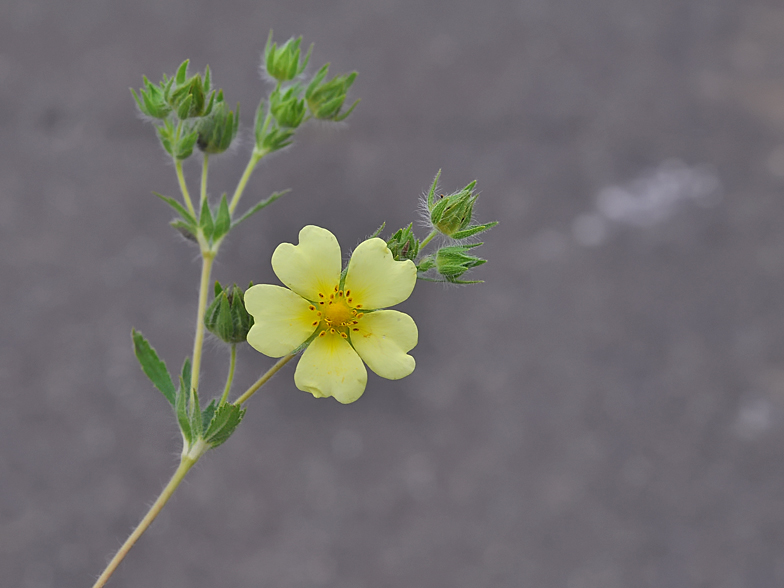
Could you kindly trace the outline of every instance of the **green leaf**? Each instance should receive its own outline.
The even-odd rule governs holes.
[[[197,224],[195,219],[185,207],[179,202],[174,198],[162,195],[156,192],[152,193],[166,203],[182,216],[184,220],[193,225]]]
[[[176,219],[169,224],[176,229],[182,236],[189,240],[194,242],[198,242],[198,236],[197,238],[198,228],[194,225],[192,225],[180,219]]]
[[[216,409],[216,401],[214,398],[205,408],[202,412],[202,430],[204,431],[208,430],[208,428],[213,419]]]
[[[213,236],[214,224],[209,204],[205,197],[200,214],[199,225],[202,229],[206,238],[209,239]]]
[[[192,435],[194,439],[198,439],[202,437],[203,430],[202,419],[202,413],[198,393],[195,389],[192,393],[192,400],[190,408],[190,426]]]
[[[384,229],[385,227],[385,222],[382,222],[382,225],[378,227],[378,228],[373,234],[368,237],[369,239],[374,238],[379,236]]]
[[[186,357],[184,361],[183,366],[181,371],[180,382],[189,393],[191,385],[191,365],[190,358]]]
[[[245,410],[236,405],[227,403],[218,407],[203,437],[206,442],[215,447],[225,442],[234,432],[245,414]]]
[[[135,354],[144,372],[153,384],[164,396],[168,400],[170,404],[174,405],[175,401],[175,389],[165,363],[159,359],[158,355],[141,333],[133,329],[132,334]]]
[[[228,205],[226,193],[224,193],[220,201],[214,223],[213,238],[216,241],[228,233],[231,227],[231,218]]]
[[[282,191],[273,193],[270,197],[260,202],[247,211],[243,216],[231,224],[232,229],[243,221],[247,219],[279,198],[290,191],[290,188]]]
[[[188,444],[192,443],[194,439],[193,439],[187,407],[187,400],[189,396],[189,384],[187,387],[181,376],[180,379],[180,387],[177,391],[175,407],[175,411],[180,428],[185,439]]]

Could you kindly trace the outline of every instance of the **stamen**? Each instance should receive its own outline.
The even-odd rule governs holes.
[[[334,289],[336,293],[338,290],[338,285],[335,285]]]
[[[340,334],[342,338],[347,339],[348,337],[348,336],[345,332],[341,332]]]
[[[336,333],[336,329],[334,327],[330,328],[330,330],[331,335]]]
[[[356,319],[359,319],[363,317],[364,313],[359,313],[356,315]]]
[[[314,321],[312,324],[312,326],[317,326],[319,322],[320,321]]]
[[[353,300],[353,298],[349,298],[351,297],[347,298],[347,300],[350,304]]]
[[[323,293],[319,292],[318,294],[320,298],[325,298],[325,295]]]
[[[362,308],[362,304],[358,304],[357,303],[356,308]]]
[[[315,310],[315,306],[311,305],[309,306],[309,310],[313,311]]]
[[[319,337],[322,337],[326,335],[326,330],[322,331],[321,332],[319,335]]]
[[[345,293],[345,294],[347,297],[350,296],[350,290],[346,290]]]
[[[359,328],[355,328],[357,327],[353,328],[352,327],[352,331],[356,332],[359,331]]]

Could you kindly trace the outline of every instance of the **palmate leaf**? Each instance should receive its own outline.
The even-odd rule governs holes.
[[[133,329],[132,334],[134,346],[134,351],[142,369],[147,376],[156,388],[160,391],[170,404],[175,405],[175,388],[165,363],[159,359],[158,355],[141,333]]]

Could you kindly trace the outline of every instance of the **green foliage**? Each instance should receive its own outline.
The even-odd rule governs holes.
[[[222,153],[228,149],[236,137],[239,124],[239,104],[237,104],[236,111],[230,111],[222,100],[212,108],[211,113],[202,118],[198,126],[198,138],[197,143],[200,150],[205,153],[212,154]]]
[[[144,337],[141,333],[133,329],[132,336],[135,354],[143,371],[154,385],[163,395],[170,404],[175,405],[175,389],[167,368],[165,363],[160,360],[155,350]]]
[[[348,117],[360,100],[356,100],[347,111],[340,113],[348,92],[357,75],[357,71],[344,75],[338,75],[327,81],[324,81],[328,73],[330,63],[326,63],[317,73],[308,85],[305,93],[305,97],[309,110],[315,118],[323,120],[341,121]]]
[[[466,252],[483,244],[481,243],[474,243],[474,244],[443,247],[438,250],[434,258],[436,270],[444,279],[444,281],[460,284],[475,283],[475,281],[463,281],[459,278],[468,270],[486,263],[486,260],[467,254]]]
[[[412,231],[413,223],[410,223],[407,227],[400,229],[386,242],[396,261],[407,260],[415,260],[419,254],[420,242]]]
[[[264,52],[263,65],[268,75],[272,78],[282,82],[288,81],[292,80],[304,72],[307,65],[313,48],[312,43],[303,59],[299,58],[301,54],[300,45],[303,37],[295,38],[291,38],[279,47],[272,41],[273,35],[273,31],[271,30],[268,37]]]
[[[305,101],[301,97],[302,87],[295,83],[282,94],[280,89],[276,88],[270,96],[270,110],[273,116],[280,127],[293,128],[298,128],[303,121],[306,110]]]
[[[203,434],[203,439],[213,447],[217,447],[223,443],[232,435],[243,418],[246,410],[234,404],[227,403],[218,406]]]
[[[248,333],[254,322],[252,317],[246,310],[244,304],[244,292],[235,284],[230,288],[224,288],[216,281],[215,286],[215,298],[206,310],[204,320],[206,329],[228,344],[235,344],[245,342]]]

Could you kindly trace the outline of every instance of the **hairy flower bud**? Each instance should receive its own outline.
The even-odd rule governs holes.
[[[356,71],[346,75],[339,75],[325,82],[324,80],[328,73],[329,64],[325,64],[317,73],[306,88],[305,98],[309,108],[314,117],[322,120],[343,121],[353,110],[360,100],[355,101],[347,111],[340,113],[348,91],[357,76]]]
[[[206,329],[225,342],[231,344],[235,344],[244,342],[250,329],[255,322],[245,309],[243,291],[234,284],[231,288],[224,289],[217,281],[215,287],[215,298],[206,310],[204,320]]]
[[[313,46],[312,44],[304,57],[300,59],[301,52],[300,45],[303,37],[295,38],[291,38],[279,47],[272,40],[273,32],[270,30],[264,53],[263,65],[268,75],[280,82],[291,81],[303,72],[307,65]]]

